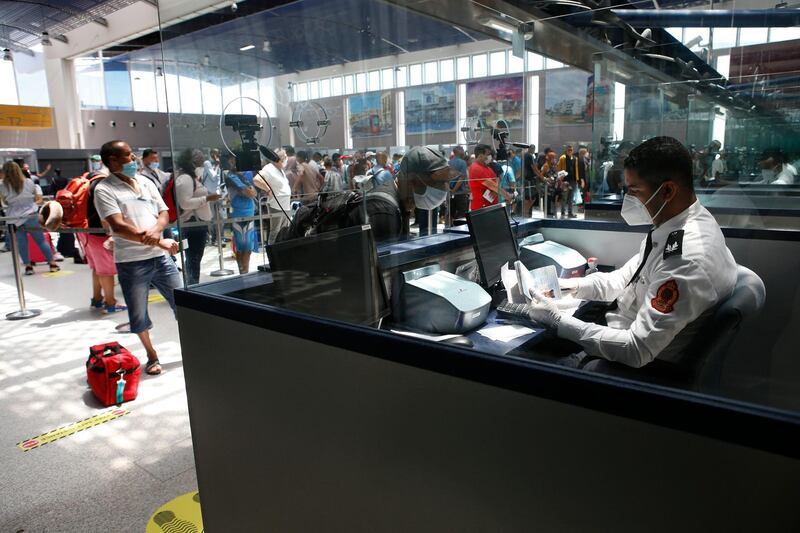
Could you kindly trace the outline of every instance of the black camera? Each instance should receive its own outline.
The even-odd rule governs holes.
[[[230,127],[239,134],[242,143],[241,150],[237,155],[237,165],[240,170],[245,170],[256,171],[260,169],[260,158],[258,150],[259,145],[256,139],[256,134],[264,128],[258,121],[258,117],[255,115],[231,114],[224,117],[224,124]]]

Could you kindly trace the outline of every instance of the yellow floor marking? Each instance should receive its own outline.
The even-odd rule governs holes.
[[[157,294],[150,294],[148,297],[148,302],[151,303],[159,303],[164,302],[166,301],[164,297],[159,293],[155,293]]]
[[[49,272],[41,274],[44,277],[61,277],[74,274],[74,272],[72,271],[67,271],[61,270],[63,271],[53,272]]]
[[[145,533],[161,533],[168,532],[197,533],[203,532],[203,528],[199,492],[193,491],[173,499],[160,507],[147,522]]]
[[[80,431],[102,424],[130,413],[128,409],[115,408],[68,425],[66,425],[33,438],[27,439],[17,444],[18,448],[25,452],[74,434]]]

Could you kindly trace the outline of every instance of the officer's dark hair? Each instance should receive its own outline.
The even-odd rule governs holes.
[[[309,160],[309,156],[307,151],[301,150],[296,152],[296,157],[301,158],[304,162],[308,162]]]
[[[109,165],[109,160],[110,156],[116,156],[120,154],[121,150],[119,145],[124,143],[126,141],[118,140],[113,140],[103,144],[100,149],[100,156],[103,163],[107,168]]]
[[[153,154],[158,154],[158,151],[154,149],[150,148],[143,150],[142,156],[142,160]]]
[[[685,146],[675,138],[664,136],[660,136],[649,139],[630,151],[623,164],[625,169],[636,171],[639,177],[655,189],[667,180],[673,181],[693,191],[692,160],[691,155]]]
[[[476,157],[483,154],[490,153],[492,152],[492,148],[488,145],[484,144],[477,144],[475,147],[473,152]]]

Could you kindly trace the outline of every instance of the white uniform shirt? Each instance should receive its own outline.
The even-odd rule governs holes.
[[[269,206],[280,213],[281,206],[288,214],[291,208],[291,188],[286,174],[283,169],[276,167],[273,163],[267,163],[258,174],[267,181],[273,193],[268,202]]]
[[[657,358],[670,362],[677,362],[694,334],[705,318],[695,321],[732,293],[737,277],[737,266],[716,221],[706,208],[696,201],[689,208],[653,230],[651,251],[637,281],[628,286],[645,251],[646,238],[640,248],[640,252],[619,269],[611,273],[595,273],[582,279],[576,293],[576,298],[611,302],[617,299],[618,309],[606,313],[608,327],[582,321],[570,316],[562,316],[558,329],[559,336],[579,343],[588,354],[635,367],[641,367]]]
[[[112,173],[96,185],[94,196],[95,206],[101,219],[120,213],[125,220],[141,230],[148,230],[156,224],[160,212],[168,209],[156,187],[148,178],[138,175],[134,179],[139,183],[139,192]],[[154,258],[164,255],[165,251],[155,246],[150,246],[123,238],[114,234],[112,229],[115,262],[120,263],[139,261]]]
[[[713,161],[711,167],[711,176],[708,176],[712,179],[716,179],[718,173],[721,175],[725,174],[727,171],[726,161],[720,157],[719,157]]]
[[[773,184],[794,184],[797,175],[797,171],[795,167],[788,163],[783,164],[781,172],[777,176]]]
[[[161,169],[152,169],[148,167],[144,167],[139,173],[151,180],[156,186],[159,192],[163,196],[165,186],[170,177],[170,174],[162,171]]]

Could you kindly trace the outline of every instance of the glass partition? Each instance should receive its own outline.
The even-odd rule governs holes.
[[[620,209],[626,189],[624,161],[633,148],[656,136],[677,138],[692,154],[692,179],[697,197],[723,227],[736,261],[764,278],[770,302],[754,323],[770,331],[769,356],[754,364],[741,350],[759,350],[751,338],[735,347],[724,386],[714,385],[718,394],[792,408],[800,397],[800,372],[780,337],[795,326],[791,303],[798,283],[782,292],[778,280],[795,277],[794,233],[799,229],[796,175],[800,146],[796,53],[800,35],[766,15],[766,27],[715,27],[688,13],[685,27],[676,27],[665,6],[644,22],[601,24],[575,6],[530,7],[505,2],[502,9],[455,9],[450,2],[413,3],[364,0],[300,1],[264,8],[257,1],[210,12],[189,32],[180,24],[162,28],[163,45],[126,54],[128,62],[151,62],[156,68],[156,93],[165,96],[169,113],[174,175],[192,180],[192,198],[178,220],[186,285],[249,273],[236,292],[261,283],[257,268],[269,273],[272,245],[367,224],[372,228],[351,248],[376,254],[362,265],[381,265],[393,312],[381,315],[384,326],[402,327],[400,275],[431,264],[470,281],[480,280],[467,213],[502,202],[516,240],[541,232],[543,239],[560,242],[609,272],[626,264],[643,246],[646,231],[621,226]],[[738,230],[755,228],[789,230],[761,235],[757,242]],[[785,252],[792,257],[778,267],[769,262]],[[772,368],[782,368],[790,378],[778,378]],[[377,247],[363,246],[362,238],[374,239]],[[92,76],[92,62],[83,67]]]

